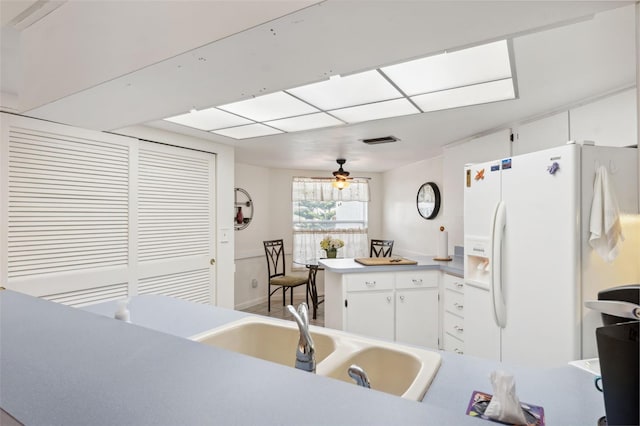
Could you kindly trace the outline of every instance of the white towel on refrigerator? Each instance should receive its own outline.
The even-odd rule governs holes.
[[[603,166],[599,166],[596,171],[596,175],[594,185],[594,191],[590,216],[590,232],[589,243],[594,250],[607,262],[611,262],[618,256],[620,244],[624,239],[620,222],[620,216],[619,209],[614,190],[610,183],[607,168]]]

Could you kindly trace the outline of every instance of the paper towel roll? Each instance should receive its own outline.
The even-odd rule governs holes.
[[[448,252],[448,231],[441,231],[439,234],[437,258],[442,259],[446,259],[449,257]]]

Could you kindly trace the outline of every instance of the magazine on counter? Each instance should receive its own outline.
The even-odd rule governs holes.
[[[467,415],[480,418],[502,424],[509,424],[489,418],[484,413],[493,395],[478,391],[473,391],[466,413]],[[545,426],[544,411],[543,407],[521,402],[521,406],[527,421],[527,426]]]

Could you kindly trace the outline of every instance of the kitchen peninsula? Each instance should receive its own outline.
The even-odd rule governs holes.
[[[367,266],[352,259],[321,259],[320,264],[325,268],[325,326],[378,338],[439,349],[442,334],[441,325],[440,290],[443,274],[449,274],[456,277],[463,277],[463,256],[454,256],[452,261],[435,261],[432,256],[413,256],[409,259],[417,264],[404,264],[389,262],[383,265]]]
[[[519,398],[523,401],[544,406],[547,424],[594,424],[604,413],[602,395],[593,387],[593,375],[570,366],[552,369],[530,369],[443,352],[441,366],[423,401],[419,403],[190,341],[188,337],[244,317],[249,314],[160,296],[134,296],[130,302],[131,324],[112,319],[118,304],[111,302],[75,309],[7,290],[0,292],[0,407],[25,425],[176,425],[227,424],[248,425],[325,424],[490,425],[464,414],[473,390],[492,392],[488,377],[491,371],[500,368],[515,373]],[[282,406],[282,395],[287,395],[286,410]]]

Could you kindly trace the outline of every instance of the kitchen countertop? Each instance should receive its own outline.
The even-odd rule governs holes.
[[[462,277],[464,273],[463,256],[453,256],[451,261],[439,261],[432,259],[436,256],[407,256],[406,259],[414,260],[418,262],[416,265],[388,265],[366,266],[356,262],[353,258],[321,259],[319,262],[324,268],[332,272],[343,274],[355,273],[408,271],[423,270],[437,270],[457,276]]]
[[[418,403],[190,341],[185,338],[249,315],[230,310],[153,295],[133,297],[130,304],[132,324],[112,319],[117,303],[111,302],[75,309],[7,290],[0,293],[0,407],[25,424],[95,425],[258,424],[375,424],[491,425],[464,415],[472,390],[491,392],[488,374],[499,367],[515,374],[518,394],[522,401],[544,406],[548,425],[595,424],[604,411],[602,394],[594,390],[592,374],[571,366],[552,369],[531,369],[442,352],[442,365],[423,401]]]

